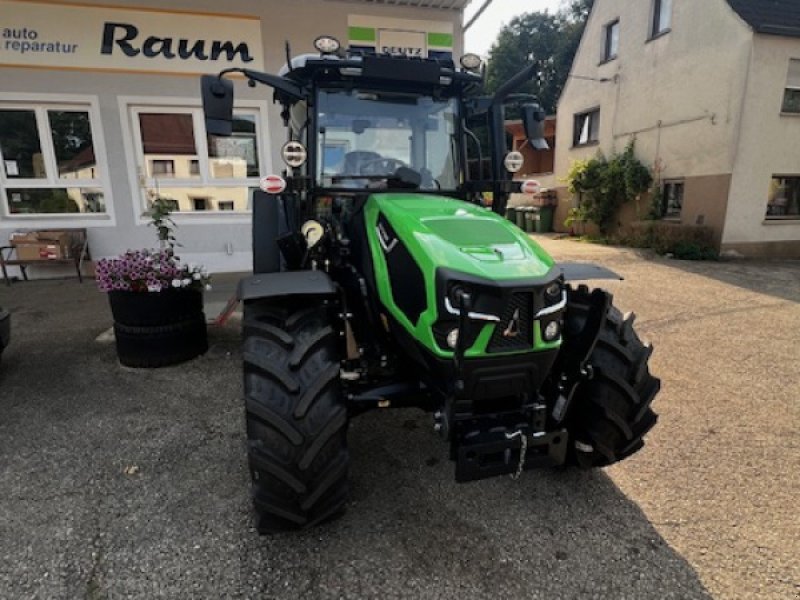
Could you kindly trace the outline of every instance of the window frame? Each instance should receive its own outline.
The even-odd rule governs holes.
[[[26,93],[0,92],[0,108],[15,110],[34,110],[40,147],[47,177],[41,179],[31,178],[7,178],[4,168],[0,169],[0,223],[16,227],[33,228],[111,227],[116,225],[109,164],[98,96],[91,95]],[[95,161],[96,175],[94,179],[71,179],[58,177],[58,164],[52,139],[52,132],[47,112],[51,110],[76,112],[83,111],[88,112]],[[105,209],[104,213],[54,213],[14,214],[10,213],[8,189],[34,189],[92,188],[102,190]]]
[[[601,107],[599,106],[573,114],[573,133],[572,148],[582,148],[594,146],[600,144],[600,119]],[[592,128],[590,119],[589,131],[590,139],[584,143],[579,143],[579,129],[577,126],[578,120],[580,117],[596,115],[597,121],[597,139],[591,139],[591,134]]]
[[[792,215],[768,215],[767,212],[769,205],[769,191],[767,194],[767,205],[764,212],[764,222],[773,223],[787,222],[788,223],[796,223],[800,222],[800,213]],[[777,173],[770,176],[770,182],[776,179],[797,179],[800,186],[800,173],[793,174]]]
[[[665,0],[671,3],[670,4],[669,20],[667,25],[663,26],[661,22],[661,11],[664,0],[654,0],[652,6],[652,17],[649,24],[649,30],[648,41],[656,39],[669,33],[672,29],[672,19],[674,8],[673,0]]]
[[[618,17],[606,23],[603,29],[604,34],[603,39],[603,44],[600,64],[608,63],[618,58],[620,35],[620,18]],[[613,53],[610,52],[611,48],[611,43],[613,39],[612,30],[616,25],[617,29],[617,47]]]
[[[795,85],[790,81],[790,77],[792,74],[792,69],[793,63],[797,63],[799,70],[800,68],[800,58],[789,58],[789,65],[787,73],[783,96],[781,100],[781,115],[788,116],[792,116],[796,117],[800,116],[800,110],[794,111],[786,110],[786,93],[790,90],[800,93],[800,81]]]
[[[685,198],[686,186],[686,180],[683,178],[671,178],[662,180],[660,185],[662,197],[661,209],[662,211],[662,220],[682,220],[682,212]],[[680,211],[676,214],[671,214],[667,212],[668,206],[668,198],[666,192],[668,186],[674,186],[679,184],[682,188]]]
[[[235,102],[234,110],[254,114],[256,126],[256,149],[260,167],[259,176],[242,179],[228,178],[213,179],[209,171],[209,163],[207,138],[200,99],[194,97],[120,96],[118,102],[122,126],[122,134],[131,192],[131,208],[137,225],[148,224],[148,219],[144,215],[144,192],[149,189],[151,180],[141,170],[139,162],[144,156],[138,119],[133,118],[135,114],[160,111],[192,114],[197,155],[200,162],[200,176],[178,179],[157,178],[161,187],[180,187],[193,188],[216,187],[221,188],[258,187],[260,177],[273,172],[269,119],[270,115],[268,102],[261,100],[242,99]],[[213,225],[223,223],[245,223],[252,219],[252,210],[240,211],[216,211],[174,212],[171,217],[179,224]]]

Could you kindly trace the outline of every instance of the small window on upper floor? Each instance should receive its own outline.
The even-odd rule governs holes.
[[[656,37],[669,31],[671,27],[672,9],[672,0],[654,0],[652,27],[650,34],[651,38]]]
[[[782,113],[800,114],[800,59],[791,59],[789,69],[782,107]]]
[[[602,58],[602,62],[610,61],[616,58],[618,53],[620,24],[619,19],[618,19],[606,25],[605,29],[604,44]]]
[[[573,146],[581,146],[593,144],[599,142],[599,129],[600,109],[598,108],[587,112],[576,114],[574,118]]]

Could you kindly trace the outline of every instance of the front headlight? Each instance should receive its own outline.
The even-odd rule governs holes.
[[[458,344],[458,340],[459,332],[458,328],[456,328],[451,330],[448,334],[446,338],[447,345],[452,349],[456,348]]]
[[[551,342],[556,340],[560,335],[561,331],[561,327],[559,322],[554,320],[549,322],[545,327],[543,332],[543,338],[545,342]]]

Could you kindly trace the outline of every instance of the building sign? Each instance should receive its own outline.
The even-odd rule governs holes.
[[[454,27],[452,22],[425,21],[354,15],[350,15],[348,20],[349,30],[349,44],[352,49],[364,52],[373,52],[435,58],[452,58],[453,51]]]
[[[154,9],[80,5],[9,0],[0,0],[0,66],[36,67],[91,70],[172,73],[209,73],[232,67],[244,67],[263,70],[263,51],[261,42],[260,21],[257,17],[179,12]]]

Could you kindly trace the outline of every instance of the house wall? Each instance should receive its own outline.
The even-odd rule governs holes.
[[[35,96],[56,101],[68,95],[88,96],[96,100],[108,164],[110,196],[105,199],[112,206],[108,216],[73,216],[18,218],[0,215],[0,243],[14,230],[50,227],[88,227],[89,244],[95,258],[116,254],[129,248],[152,246],[155,241],[153,230],[142,221],[141,185],[137,174],[130,141],[122,133],[130,127],[125,121],[129,116],[122,104],[127,97],[147,97],[150,101],[184,107],[200,107],[200,83],[198,75],[95,72],[91,71],[9,67],[0,62],[0,103]],[[325,0],[295,0],[290,3],[279,0],[229,0],[222,5],[214,0],[172,0],[168,3],[158,0],[104,0],[103,6],[147,7],[199,12],[251,15],[259,17],[264,70],[275,73],[285,62],[284,41],[289,40],[294,55],[313,52],[313,41],[320,34],[334,35],[345,45],[348,40],[348,15],[363,15],[389,19],[398,18],[452,23],[455,34],[453,52],[457,58],[462,52],[461,11],[429,9],[365,2],[341,2]],[[249,270],[251,264],[251,213],[225,213],[176,215],[182,258],[195,262],[202,262],[213,271]],[[279,152],[285,136],[278,107],[272,105],[272,91],[262,86],[252,90],[240,81],[236,86],[236,100],[261,107],[263,115],[264,150],[260,168],[261,176],[284,169]],[[197,37],[213,38],[215,31],[197,31]],[[52,5],[36,3],[45,14]]]
[[[749,65],[749,79],[732,181],[722,249],[730,249],[748,255],[800,257],[800,219],[788,220],[765,220],[769,186],[773,175],[800,175],[800,115],[780,114],[790,59],[800,59],[800,38],[757,35],[754,41],[753,52]]]
[[[623,0],[597,0],[558,107],[556,172],[560,177],[567,173],[572,161],[593,157],[599,150],[606,154],[622,151],[630,140],[636,138],[636,155],[663,179],[684,179],[686,187],[681,222],[689,224],[701,222],[714,228],[720,241],[725,220],[728,182],[736,157],[741,113],[750,57],[752,33],[723,0],[706,0],[702,2],[674,1],[671,32],[650,40],[652,1],[644,0],[634,3]],[[587,147],[573,148],[574,115],[600,106],[599,144]],[[605,25],[619,17],[620,23],[619,57],[601,65]],[[649,200],[643,199],[638,206],[627,207],[620,213],[620,224],[647,213]],[[562,224],[567,210],[577,203],[562,185],[556,223]],[[597,79],[608,78],[608,82],[580,80],[575,75]]]

